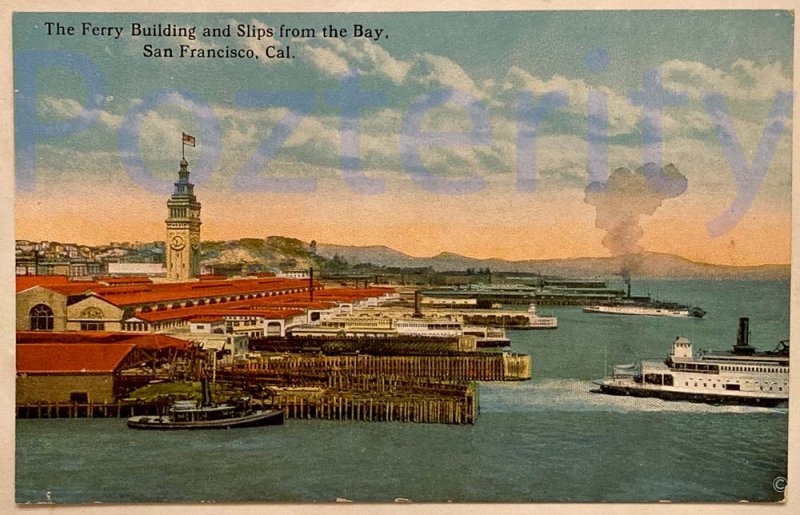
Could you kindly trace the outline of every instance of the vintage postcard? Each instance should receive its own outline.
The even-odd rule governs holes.
[[[126,12],[85,4],[72,10],[24,9],[9,12],[13,157],[5,160],[13,189],[14,261],[4,271],[15,291],[5,336],[15,355],[13,496],[15,504],[268,503],[755,503],[780,506],[788,493],[794,16],[793,9],[659,10],[534,10],[531,6],[435,11],[422,6],[355,13],[261,5],[207,12],[207,5],[144,9],[134,2]]]

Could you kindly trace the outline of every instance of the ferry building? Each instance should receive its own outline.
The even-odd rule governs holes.
[[[167,202],[168,214],[166,221],[166,257],[167,283],[141,277],[97,277],[90,281],[72,281],[66,276],[17,276],[16,331],[111,331],[176,334],[188,339],[199,339],[200,328],[212,327],[208,320],[218,321],[222,333],[254,337],[269,335],[285,335],[287,328],[350,312],[355,306],[393,299],[394,290],[378,288],[353,289],[328,289],[310,278],[285,278],[267,274],[229,279],[200,275],[200,221],[201,206],[195,195],[187,161],[182,157],[173,192]]]

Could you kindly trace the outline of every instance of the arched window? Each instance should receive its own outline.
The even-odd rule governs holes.
[[[52,309],[48,306],[43,304],[37,304],[29,311],[30,323],[30,329],[35,331],[46,330],[53,330],[54,324],[54,317]]]

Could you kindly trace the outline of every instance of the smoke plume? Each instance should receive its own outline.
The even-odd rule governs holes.
[[[638,243],[644,234],[640,225],[641,216],[653,215],[665,199],[677,197],[687,190],[687,180],[674,165],[668,164],[662,169],[650,162],[634,171],[624,168],[618,168],[611,173],[606,182],[593,182],[585,189],[585,202],[596,207],[596,217],[595,226],[607,232],[602,241],[612,255],[623,257],[623,261],[621,273],[626,282],[630,280],[630,275],[638,266],[642,249]]]

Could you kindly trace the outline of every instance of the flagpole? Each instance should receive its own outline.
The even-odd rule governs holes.
[[[185,135],[182,131],[182,160],[185,160]]]

